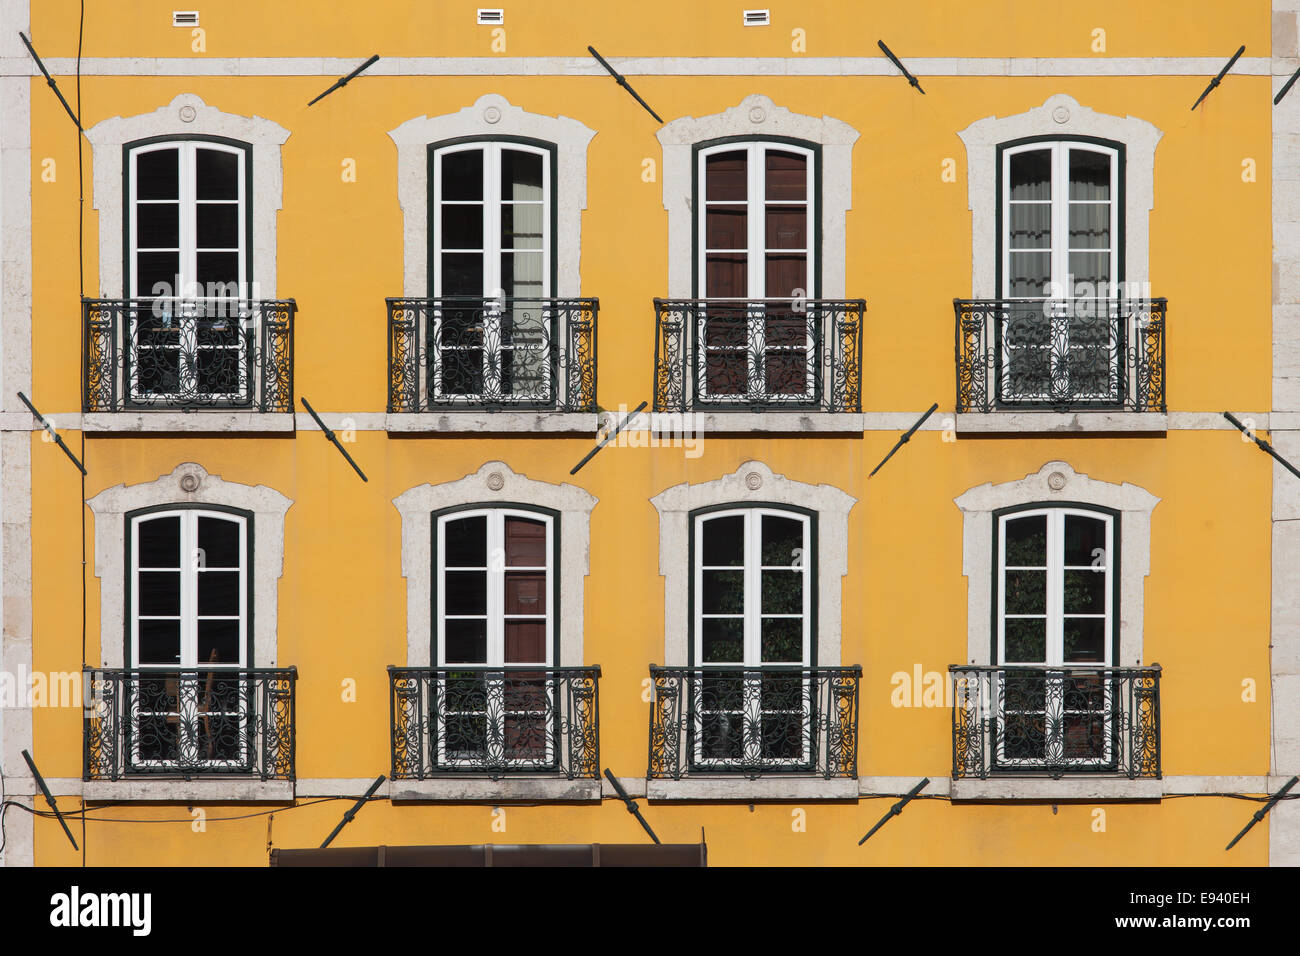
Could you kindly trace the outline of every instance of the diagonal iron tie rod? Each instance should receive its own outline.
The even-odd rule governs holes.
[[[38,55],[29,39],[20,31],[19,36],[29,53],[44,76],[48,84],[58,98],[68,116],[72,119],[78,130],[84,133],[79,117],[75,114]]]
[[[1275,451],[1270,443],[1258,437],[1234,416],[1230,412],[1224,411],[1223,416],[1259,447],[1263,451],[1272,457],[1297,477],[1300,478],[1300,471]]]
[[[882,817],[860,841],[858,845],[862,845],[890,819],[901,814],[903,808],[913,799],[931,782],[927,776],[915,786]]]
[[[309,107],[336,90],[341,88],[362,72],[367,69],[380,59],[379,54],[373,55],[361,65],[345,76],[337,80],[332,86],[310,101],[307,105]]]
[[[363,481],[368,481],[368,479],[340,442],[335,433],[327,427],[305,398],[301,398],[302,403],[324,434],[326,438],[334,444]]]
[[[644,400],[636,409],[623,419],[613,431],[607,434],[603,440],[594,448],[576,465],[571,469],[570,474],[575,474],[590,460],[610,441],[614,438],[647,406],[648,402]]]
[[[635,801],[630,797],[614,775],[606,767],[604,774],[626,806],[629,813],[634,816],[657,846],[661,843],[654,831],[643,817]]]
[[[1288,791],[1300,781],[1300,776],[1293,776],[1281,789],[1274,794],[1260,810],[1253,814],[1251,820],[1235,838],[1225,847],[1225,851],[1229,850],[1249,832],[1256,824],[1260,822],[1277,803],[1287,795]]]
[[[52,425],[43,417],[26,396],[21,392],[17,392],[18,396],[29,409],[35,418],[40,422],[43,429],[52,439],[56,444],[77,467],[84,477],[88,474],[85,468],[57,433]]]
[[[362,797],[358,799],[350,809],[346,811],[342,819],[321,845],[321,849],[328,847],[333,840],[344,827],[354,819],[359,810],[370,800],[378,789],[386,780],[386,775],[380,774]]]
[[[663,120],[630,85],[625,78],[620,74],[597,52],[594,47],[589,45],[588,50],[621,86],[648,112],[662,125]]]
[[[903,434],[891,450],[868,476],[869,479],[874,476],[903,445],[909,441],[912,436],[921,426],[939,407],[936,401],[908,431]]]
[[[21,754],[28,765],[35,780],[48,804],[61,825],[64,831],[75,850],[80,850],[62,814],[59,810],[54,797],[48,788],[44,779],[37,769],[32,758],[27,750],[22,750]]]
[[[1246,48],[1243,43],[1228,62],[1212,80],[1193,105],[1191,109],[1193,112],[1200,104],[1221,82],[1224,77],[1236,62],[1243,54]]]
[[[888,47],[882,40],[878,40],[878,46],[900,71],[909,82],[920,94],[924,95],[925,91],[921,87],[917,78],[910,73],[898,58]]]
[[[1297,69],[1278,92],[1273,101],[1275,107],[1287,94],[1300,77],[1300,69]]]

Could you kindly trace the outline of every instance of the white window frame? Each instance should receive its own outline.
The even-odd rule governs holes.
[[[552,296],[552,265],[554,256],[552,156],[554,147],[514,141],[477,140],[432,147],[432,267],[431,287],[433,299],[442,297],[442,254],[447,253],[481,254],[483,261],[483,300],[481,341],[483,393],[448,392],[438,386],[437,397],[502,396],[503,362],[488,360],[493,351],[500,357],[506,351],[524,351],[530,347],[514,341],[505,346],[502,337],[502,316],[506,306],[501,270],[502,249],[501,212],[506,205],[540,205],[535,202],[502,198],[501,179],[502,152],[509,151],[529,153],[542,158],[542,240],[540,254],[542,261],[542,290],[537,296],[522,297],[522,301],[540,300],[533,309],[543,331],[555,322],[554,314],[543,303]],[[442,195],[442,157],[459,152],[482,152],[483,183],[481,200],[445,200]],[[444,205],[482,206],[482,249],[444,248],[441,210]],[[544,353],[538,365],[543,377],[536,393],[511,396],[522,402],[535,401],[551,393],[551,363]],[[553,329],[554,335],[542,334],[542,340],[531,350],[545,353],[548,339],[551,349],[558,347],[560,330]],[[441,341],[441,316],[434,315],[435,342]],[[433,361],[438,364],[446,347],[435,347]],[[435,372],[429,386],[432,390],[442,377]]]
[[[510,671],[529,672],[555,668],[555,516],[544,512],[508,507],[495,508],[487,507],[452,511],[435,517],[436,543],[435,565],[436,597],[434,613],[437,667],[447,669],[485,672],[486,712],[455,711],[453,715],[483,717],[487,733],[504,742],[506,716],[537,712],[507,711],[505,675]],[[504,659],[505,618],[540,618],[544,615],[505,615],[505,575],[507,571],[545,571],[544,593],[546,602],[545,661],[505,664]],[[486,662],[473,664],[449,663],[446,658],[445,627],[447,619],[477,619],[480,615],[448,615],[446,611],[446,573],[449,569],[486,572]],[[445,530],[448,522],[481,516],[486,518],[486,568],[446,566]],[[506,566],[504,527],[507,516],[545,523],[545,566]],[[438,766],[448,767],[481,765],[483,757],[476,751],[459,753],[447,749],[445,733],[436,735]],[[504,758],[505,765],[512,767],[551,766],[556,760],[554,735],[547,732],[544,758]],[[557,713],[559,689],[551,676],[541,678],[548,700],[544,715]],[[444,726],[450,714],[445,708],[448,694],[446,678],[438,682],[438,723]],[[507,750],[502,742],[500,752]]]
[[[811,629],[813,568],[816,558],[811,549],[812,516],[798,511],[769,507],[738,507],[695,514],[692,529],[694,552],[692,573],[694,582],[693,655],[698,671],[720,670],[729,672],[742,671],[744,692],[741,714],[744,753],[741,760],[745,765],[771,767],[806,765],[813,759],[810,734],[803,734],[800,755],[788,758],[763,758],[762,753],[762,720],[764,713],[783,713],[762,708],[761,681],[751,677],[770,667],[775,670],[810,667],[813,637]],[[734,614],[705,614],[703,610],[703,576],[705,570],[736,571],[735,566],[706,567],[703,562],[703,530],[706,521],[735,516],[744,517],[744,558],[743,661],[731,663],[703,663],[703,622],[708,618],[735,618]],[[761,625],[764,617],[791,618],[796,615],[764,615],[761,606],[763,570],[790,570],[792,565],[762,565],[761,521],[767,515],[800,521],[802,528],[801,559],[802,583],[802,654],[799,662],[763,663],[761,657]],[[693,765],[703,768],[735,765],[735,759],[706,757],[704,753],[704,704],[703,681],[698,681],[692,688]],[[812,719],[812,680],[802,679],[802,720],[805,728]]]
[[[802,253],[807,257],[805,297],[812,298],[817,284],[818,188],[815,151],[807,146],[765,140],[718,143],[698,150],[696,160],[697,193],[696,266],[700,292],[706,288],[709,252],[739,252],[733,249],[715,250],[708,247],[707,215],[710,207],[741,205],[735,200],[708,200],[707,195],[707,158],[720,153],[739,152],[746,153],[746,223],[747,291],[742,299],[718,299],[731,302],[747,310],[746,339],[742,346],[747,358],[748,386],[744,394],[708,394],[707,356],[711,350],[706,339],[707,309],[700,309],[697,324],[696,374],[701,385],[701,394],[713,401],[746,403],[758,400],[811,401],[815,392],[817,347],[805,328],[804,352],[807,384],[802,393],[770,393],[764,388],[766,347],[765,301],[792,301],[795,290],[786,290],[786,295],[774,295],[766,287],[766,255],[770,252]],[[806,175],[804,201],[767,199],[765,155],[770,151],[798,154],[804,158]],[[768,249],[766,245],[766,210],[769,205],[804,205],[806,246],[802,249]],[[736,352],[737,347],[715,347],[711,351]],[[780,346],[782,352],[797,351],[797,347]]]
[[[1070,319],[1076,309],[1075,283],[1068,264],[1071,252],[1109,252],[1109,279],[1103,294],[1094,295],[1093,300],[1110,300],[1108,319],[1112,324],[1120,320],[1117,304],[1122,266],[1119,250],[1124,238],[1120,233],[1120,207],[1123,195],[1120,173],[1120,149],[1093,142],[1064,139],[1035,141],[1006,146],[1002,151],[1001,180],[1001,298],[1011,298],[1012,258],[1012,205],[1050,205],[1050,250],[1024,249],[1028,252],[1050,251],[1050,285],[1039,295],[1024,297],[1043,300],[1044,313],[1050,325],[1046,346],[1012,346],[1008,326],[1015,320],[1012,309],[1005,313],[1000,331],[1002,380],[999,393],[1010,401],[1049,401],[1052,397],[1049,392],[1013,392],[1012,358],[1017,350],[1046,349],[1053,366],[1050,377],[1053,382],[1068,373],[1057,368],[1069,351]],[[1070,199],[1070,155],[1078,150],[1108,156],[1110,167],[1110,187],[1109,250],[1072,249],[1069,244],[1070,208],[1075,205],[1101,205],[1100,201]],[[1048,200],[1012,200],[1011,169],[1012,157],[1030,152],[1049,152],[1051,157],[1051,194]],[[1121,377],[1127,373],[1121,362],[1122,355],[1118,350],[1112,358],[1114,388],[1103,392],[1083,392],[1070,389],[1072,398],[1118,402]],[[1120,341],[1119,329],[1111,334]]]
[[[133,515],[129,521],[130,561],[129,577],[130,601],[131,669],[162,674],[178,672],[241,670],[248,667],[248,581],[251,573],[247,516],[226,511],[185,508],[155,511]],[[234,663],[208,663],[197,661],[198,599],[198,576],[208,568],[198,546],[198,520],[203,517],[231,522],[239,527],[239,661]],[[150,570],[180,571],[180,662],[176,664],[141,664],[140,659],[139,621],[157,618],[152,615],[140,615],[139,574]],[[232,713],[200,711],[198,678],[177,678],[179,761],[143,759],[139,753],[140,731],[132,733],[131,768],[160,768],[201,765],[214,768],[242,767],[250,763],[248,736],[240,737],[244,745],[236,758],[203,760],[197,756],[196,723],[206,713],[232,717]],[[180,569],[140,567],[139,529],[142,522],[173,517],[180,518]],[[133,696],[129,711],[134,726],[142,717],[170,715],[140,710],[139,687],[125,688]],[[240,689],[239,723],[246,725],[255,709],[249,694]],[[228,616],[202,615],[203,619],[232,619]]]
[[[997,717],[1000,722],[1009,714],[1043,714],[1045,759],[1007,757],[1003,732],[997,735],[997,761],[1000,766],[1031,768],[1045,766],[1047,754],[1059,755],[1051,761],[1075,768],[1107,766],[1115,760],[1115,689],[1112,681],[1103,679],[1101,711],[1065,711],[1065,683],[1073,672],[1084,673],[1114,666],[1115,605],[1114,594],[1115,516],[1106,512],[1077,507],[1063,506],[1023,509],[999,515],[997,568],[994,583],[997,593],[997,661],[999,667],[1040,669],[1044,675],[1045,710],[1041,711],[1015,711],[999,708]],[[1045,516],[1045,614],[1019,616],[1045,619],[1045,660],[1041,662],[1008,662],[1005,655],[1006,608],[1005,603],[1007,570],[1037,570],[1036,566],[1006,565],[1007,526],[1011,521],[1038,516]],[[1064,526],[1067,515],[1105,522],[1104,554],[1087,565],[1064,565]],[[1104,618],[1103,660],[1095,662],[1069,662],[1064,659],[1064,624],[1067,617]],[[1104,612],[1100,614],[1066,614],[1063,607],[1064,579],[1066,570],[1081,570],[1104,574]],[[1096,757],[1064,757],[1065,717],[1074,713],[1101,714],[1104,727],[1102,754]],[[1000,672],[995,678],[992,701],[1005,701],[1007,696],[998,685],[1008,678]]]
[[[195,359],[200,351],[237,351],[238,392],[205,393],[205,397],[238,403],[250,401],[249,315],[239,304],[249,299],[248,196],[247,170],[250,146],[210,140],[166,139],[128,147],[127,164],[127,290],[129,298],[153,302],[153,317],[161,317],[168,327],[174,319],[178,325],[174,349],[181,355],[178,364],[180,390],[175,393],[141,392],[137,364],[132,362],[128,388],[132,400],[178,399],[198,393],[198,371],[192,362],[183,361],[187,355],[182,343],[192,341]],[[237,247],[201,250],[205,252],[235,252],[238,257],[238,277],[236,295],[209,295],[197,282],[197,213],[199,204],[238,206]],[[197,153],[200,148],[237,156],[237,198],[233,200],[197,199]],[[137,159],[143,154],[175,150],[178,155],[178,200],[138,199]],[[140,205],[174,204],[178,207],[178,249],[139,248],[137,214]],[[152,290],[141,290],[137,282],[138,252],[178,252],[178,272],[171,295],[155,296]],[[234,345],[201,345],[197,325],[201,317],[216,315],[240,326]],[[139,315],[132,312],[127,342],[137,342],[141,334]],[[150,349],[165,350],[166,346],[153,345]],[[251,332],[255,339],[259,330],[254,327]]]

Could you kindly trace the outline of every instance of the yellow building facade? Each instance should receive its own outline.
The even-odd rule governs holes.
[[[1028,13],[1009,3],[773,5],[764,24],[726,3],[505,5],[500,22],[463,3],[225,4],[176,22],[169,4],[87,5],[81,41],[76,1],[5,4],[2,187],[4,669],[15,690],[0,719],[7,798],[46,809],[21,753],[29,751],[82,846],[75,852],[55,820],[9,808],[5,865],[257,865],[273,850],[317,847],[380,773],[388,777],[332,846],[629,844],[649,841],[603,772],[608,768],[665,844],[706,843],[712,865],[1260,865],[1300,863],[1300,818],[1285,801],[1226,854],[1255,805],[1300,769],[1300,627],[1287,606],[1295,478],[1250,447],[1223,409],[1288,453],[1300,451],[1290,352],[1292,139],[1300,129],[1300,94],[1271,102],[1297,64],[1295,13],[1287,3],[1099,3]],[[79,133],[15,33],[26,34],[86,130]],[[859,838],[923,777],[927,788],[863,846]],[[16,396],[21,390],[85,467],[84,476]],[[1194,111],[1191,105],[1240,44],[1246,52]],[[307,104],[375,52],[381,57],[347,84]],[[919,83],[915,89],[873,41],[880,37]],[[81,697],[54,699],[68,673]],[[933,404],[911,439],[870,474]]]

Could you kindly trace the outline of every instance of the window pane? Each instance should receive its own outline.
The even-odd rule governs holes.
[[[506,552],[505,559],[507,567],[540,567],[546,565],[546,522],[510,516],[505,518],[505,542]]]
[[[1009,204],[1009,244],[1011,249],[1051,248],[1051,205],[1047,203],[1041,204]]]
[[[766,153],[766,200],[801,201],[807,199],[807,161],[806,156],[769,149]]]
[[[203,294],[227,295],[237,290],[240,277],[239,269],[240,257],[238,253],[230,252],[198,252],[197,257],[197,280],[203,289]],[[222,292],[223,287],[229,291]]]
[[[196,219],[197,241],[198,248],[236,248],[240,247],[239,224],[239,205],[222,203],[223,204],[201,203],[197,206]]]
[[[444,567],[486,567],[486,516],[475,516],[466,518],[446,521],[444,527]]]
[[[744,612],[744,578],[743,571],[707,571],[703,571],[703,592],[701,598],[702,613],[738,614]]]
[[[543,199],[543,155],[536,153],[505,149],[501,152],[501,193],[503,200],[539,201]]]
[[[1111,209],[1110,204],[1078,203],[1071,203],[1069,209],[1069,244],[1072,249],[1109,249],[1111,237],[1110,229]]]
[[[482,254],[443,253],[441,259],[440,295],[445,296],[483,296],[483,259]]]
[[[504,594],[504,609],[506,614],[539,615],[547,612],[546,578],[545,572],[516,572],[505,573]]]
[[[792,297],[797,296],[796,289],[808,291],[807,268],[807,255],[774,255],[770,254],[766,256],[765,294],[770,297]]]
[[[1071,147],[1069,157],[1070,179],[1070,199],[1091,200],[1110,200],[1111,161],[1111,155]]]
[[[710,297],[734,298],[746,296],[748,290],[747,255],[741,254],[713,253],[706,256],[705,296]]]
[[[708,155],[705,160],[706,174],[706,187],[705,198],[709,201],[744,201],[747,197],[747,157],[743,150]]]
[[[761,515],[761,561],[764,566],[794,566],[807,560],[809,556],[803,553],[803,534],[804,522],[798,519],[769,515]]]
[[[767,618],[762,620],[761,629],[761,659],[763,663],[802,663],[804,656],[803,619],[794,619]]]
[[[515,204],[501,206],[501,240],[503,249],[542,249],[544,245],[544,206],[540,204]]]
[[[180,518],[176,516],[165,517],[138,521],[138,543],[137,566],[143,568],[167,568],[178,569],[180,565]]]
[[[241,157],[236,154],[217,150],[198,148],[196,152],[196,198],[201,200],[208,199],[238,199],[238,174]]]
[[[441,241],[443,249],[483,249],[483,206],[479,204],[442,204],[440,208],[441,226]]]
[[[1009,198],[1013,200],[1051,200],[1051,150],[1044,149],[1021,152],[1014,154],[1009,158],[1011,194]]]
[[[1109,563],[1104,552],[1106,541],[1106,522],[1102,519],[1066,514],[1064,518],[1064,562],[1067,566],[1106,567]]]
[[[1111,281],[1111,257],[1109,252],[1101,253],[1088,253],[1070,252],[1069,257],[1069,267],[1075,283],[1089,283],[1096,284]]]
[[[766,246],[770,249],[804,249],[807,245],[807,208],[802,206],[786,207],[769,205],[766,209]]]
[[[1063,609],[1065,614],[1088,613],[1105,613],[1105,589],[1107,574],[1103,571],[1089,569],[1087,570],[1064,570],[1064,583]]]
[[[143,620],[138,622],[138,660],[141,665],[156,664],[180,664],[180,622],[176,620]]]
[[[138,575],[138,604],[137,613],[145,615],[180,615],[180,572],[151,572],[141,571]]]
[[[1008,663],[1044,663],[1046,659],[1046,620],[1041,618],[1035,619],[1018,618],[1005,620],[1004,639],[1004,661]]]
[[[240,573],[236,571],[199,571],[197,588],[198,592],[198,613],[202,615],[238,615],[240,606],[239,583]]]
[[[170,148],[135,153],[136,199],[170,199],[175,200],[179,198],[178,149]]]
[[[200,620],[197,625],[197,661],[201,664],[215,663],[240,664],[239,629],[239,620]]]
[[[449,571],[444,574],[445,589],[444,606],[446,614],[486,614],[486,571]]]
[[[709,206],[706,211],[706,248],[726,250],[735,249],[746,249],[748,244],[747,223],[747,211],[745,206]]]
[[[136,249],[179,249],[179,206],[175,203],[145,203],[136,205]]]
[[[766,614],[801,614],[803,609],[803,587],[804,575],[801,570],[763,570],[761,574],[761,611]]]
[[[1009,272],[1008,293],[1011,298],[1033,298],[1045,296],[1051,281],[1051,253],[1025,252],[1012,251],[1009,255]]]
[[[1010,567],[1046,567],[1046,537],[1047,519],[1046,515],[1033,515],[1027,517],[1011,519],[1005,522],[1005,566]]]
[[[1006,614],[1046,614],[1046,571],[1038,570],[1008,570],[1005,575],[1004,605]]]
[[[541,252],[508,252],[501,255],[502,288],[506,296],[517,298],[542,298],[544,291],[544,280],[543,273],[544,259]]]
[[[715,566],[738,567],[744,564],[744,529],[745,519],[743,515],[734,515],[706,520],[702,522],[703,532],[702,562],[704,566]]]
[[[743,634],[744,630],[742,618],[705,618],[702,623],[701,646],[701,663],[743,663]]]
[[[441,154],[441,198],[445,200],[481,200],[483,196],[483,155],[481,150],[464,150],[455,152]]]
[[[1064,622],[1064,662],[1079,662],[1100,663],[1105,661],[1105,618],[1067,618]]]
[[[179,266],[179,255],[175,252],[145,252],[136,254],[136,282],[134,294],[141,297],[160,295],[168,296],[176,294]]]
[[[242,565],[239,544],[241,526],[238,522],[199,515],[198,520],[198,545],[202,552],[200,565],[209,568],[238,568]]]
[[[476,663],[486,663],[486,620],[446,620],[445,625],[445,661],[450,664],[455,663],[471,664]]]
[[[545,641],[545,621],[524,621],[506,620],[504,627],[504,664],[521,663],[545,663],[546,658]]]

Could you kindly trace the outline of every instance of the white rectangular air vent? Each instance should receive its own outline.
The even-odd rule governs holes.
[[[173,27],[197,27],[199,24],[199,11],[173,11],[172,16],[172,23]]]
[[[497,25],[504,23],[504,9],[500,8],[490,9],[479,8],[477,11],[477,24],[482,25],[488,24]]]
[[[758,9],[756,10],[745,10],[743,13],[743,22],[744,26],[755,26],[770,25],[770,10],[766,9]]]

